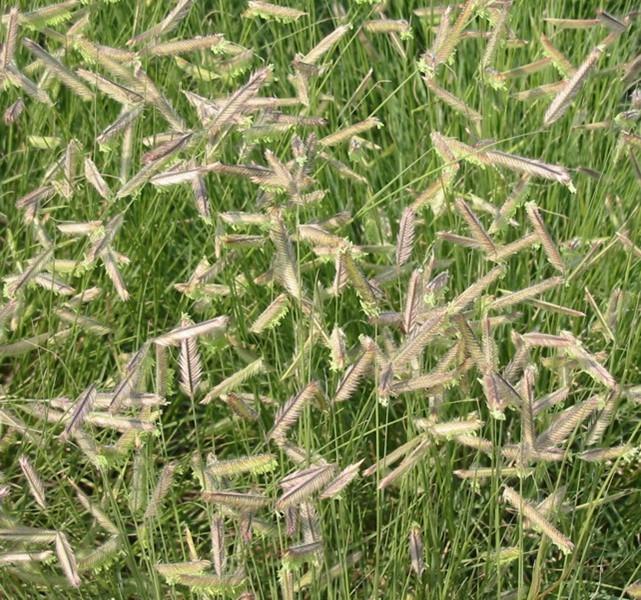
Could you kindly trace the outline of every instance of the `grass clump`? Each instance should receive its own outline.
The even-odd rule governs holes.
[[[0,595],[9,598],[350,598],[614,598],[639,597],[639,462],[641,219],[638,208],[641,98],[638,12],[632,2],[617,2],[606,13],[589,2],[518,3],[470,0],[449,6],[411,0],[400,2],[137,2],[67,1],[50,5],[35,0],[4,9],[0,61],[4,115],[0,133],[0,259],[4,297],[0,306]]]

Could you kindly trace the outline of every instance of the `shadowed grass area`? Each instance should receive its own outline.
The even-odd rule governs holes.
[[[50,242],[56,261],[44,267],[79,292],[97,286],[102,290],[93,301],[65,306],[79,316],[66,323],[59,316],[68,298],[33,280],[13,295],[6,279],[3,307],[18,306],[0,325],[0,484],[8,486],[0,508],[0,596],[8,598],[238,598],[245,590],[260,598],[620,598],[639,574],[639,403],[641,253],[620,240],[641,246],[640,179],[631,156],[638,157],[639,105],[634,76],[625,81],[626,66],[639,54],[639,19],[633,15],[584,81],[564,116],[547,128],[542,123],[554,94],[523,102],[516,94],[562,80],[553,64],[495,85],[480,63],[504,3],[478,2],[450,60],[436,69],[433,81],[483,116],[476,122],[448,105],[425,85],[419,60],[434,43],[441,5],[427,0],[388,1],[384,7],[365,2],[288,2],[307,14],[292,22],[243,17],[247,2],[196,1],[174,30],[135,45],[126,41],[162,21],[175,5],[166,2],[74,2],[62,23],[20,24],[14,64],[48,92],[54,104],[48,108],[5,80],[0,97],[3,111],[22,97],[26,108],[14,124],[0,123],[0,268],[3,278],[21,274]],[[38,65],[20,39],[33,39],[72,70],[85,69],[130,85],[79,50],[79,38],[138,54],[114,59],[135,80],[140,67],[195,136],[157,171],[218,163],[276,169],[264,154],[270,149],[291,176],[302,164],[310,185],[302,192],[326,191],[319,201],[304,203],[281,183],[267,185],[213,168],[203,174],[212,218],[200,216],[190,183],[163,187],[147,182],[137,194],[115,197],[158,143],[150,138],[174,130],[144,85],[142,116],[103,146],[95,138],[122,113],[118,102],[99,91],[86,103]],[[534,434],[541,435],[561,412],[599,394],[600,406],[550,446],[567,451],[553,460],[525,458],[527,387],[518,368],[502,420],[490,414],[482,359],[502,375],[518,350],[518,336],[534,331],[580,340],[590,359],[534,346],[526,363],[535,366],[534,399],[568,386],[566,400],[535,415]],[[542,33],[576,69],[609,32],[601,23],[573,30],[545,19],[596,19],[594,1],[513,1],[491,68],[500,74],[543,58]],[[127,362],[146,343],[179,326],[184,314],[197,324],[225,314],[230,321],[223,335],[204,335],[169,347],[167,377],[155,377],[156,343],[130,391],[162,395],[166,403],[116,414],[141,420],[124,432],[96,421],[115,417],[96,405],[70,440],[59,440],[74,401],[92,384],[105,396],[127,377]],[[379,484],[399,463],[358,476],[333,500],[310,494],[291,512],[275,510],[285,475],[327,461],[336,474],[361,460],[363,471],[404,444],[425,440],[415,465],[388,486]],[[442,231],[477,239],[454,201],[463,197],[499,248],[534,230],[524,202],[535,202],[565,265],[559,274],[540,240],[503,261],[506,272],[462,312],[450,303],[496,265],[486,253],[442,238]],[[207,98],[213,114],[263,66],[273,71],[252,98],[298,98],[292,78],[299,60],[329,33],[348,23],[346,34],[314,65],[302,65],[309,100],[274,110],[237,105],[231,124],[211,137],[185,91]],[[419,323],[433,306],[451,307],[436,336],[393,373],[394,384],[425,373],[456,371],[448,385],[386,396],[384,371],[411,337],[401,326],[413,270],[419,274]],[[435,132],[465,143],[478,155],[492,149],[567,168],[574,187],[532,176],[508,223],[490,226],[519,181],[519,171],[476,164],[466,152],[436,149]],[[19,525],[64,532],[78,560],[81,586],[72,589],[55,553],[44,562],[11,563],[5,553],[55,549],[55,544],[11,539]],[[213,561],[210,523],[222,516],[227,560],[222,582],[164,577],[156,565],[202,559]],[[566,555],[503,499],[506,485],[535,505],[564,489],[561,506],[543,514],[575,547]],[[430,199],[416,211],[410,260],[397,267],[395,256],[402,214],[417,196],[455,171],[442,190],[443,204]],[[493,311],[491,300],[559,275],[564,281],[539,299],[585,313],[580,318],[528,301]],[[237,46],[219,53],[206,49],[173,56],[150,56],[152,43],[218,33]],[[314,380],[322,395],[307,402],[286,432],[292,448],[268,439],[278,409]],[[130,297],[120,300],[103,259],[85,260],[109,221],[120,213],[124,221],[109,245]],[[249,407],[249,418],[234,411],[229,395],[200,404],[207,392],[260,357],[266,368],[232,388]],[[273,453],[273,470],[219,477],[207,472],[220,460]],[[376,358],[345,402],[333,402],[337,390],[368,345],[367,335],[376,343]],[[251,512],[205,500],[203,490],[264,494],[269,506]],[[435,433],[435,423],[482,420],[474,435],[491,446]],[[254,320],[282,293],[289,307],[276,326],[255,334]],[[47,508],[38,507],[17,459],[26,454],[43,484]],[[66,198],[64,167],[47,175],[73,139],[81,149]],[[364,22],[406,19],[411,35],[365,33]],[[329,147],[321,139],[372,117],[382,124]],[[183,392],[190,352],[199,355],[203,376],[193,399]],[[112,192],[104,200],[84,177],[83,158],[91,157]],[[16,208],[17,199],[45,184],[56,189],[34,212]],[[79,503],[70,479],[106,514],[116,529],[110,532]],[[408,536],[415,523],[421,529],[424,569],[412,571]],[[314,223],[335,236],[329,244],[306,241],[299,226]],[[620,456],[592,462],[578,456],[589,449],[629,446]],[[91,236],[70,236],[57,228],[65,223],[100,221]],[[214,274],[183,294],[175,285],[189,282],[203,258]],[[336,366],[328,338],[336,326],[344,333],[346,356]],[[354,274],[338,258],[352,254],[376,307],[369,306]],[[321,548],[298,565],[287,548],[322,540]],[[324,124],[274,127],[281,115],[324,118]],[[621,20],[639,6],[623,0],[603,7]],[[229,212],[259,214],[260,225],[230,225]],[[66,337],[39,338],[21,355],[9,344],[63,330]],[[157,485],[164,467],[175,464],[176,471],[164,496]],[[463,480],[454,471],[491,468],[488,478]],[[595,361],[615,378],[616,386],[595,378]],[[496,362],[482,326],[485,315],[490,315]],[[444,270],[450,274],[444,292],[428,287]],[[88,330],[84,316],[110,328],[104,336]],[[279,250],[278,218],[292,253]],[[619,399],[610,419],[602,412],[609,396]],[[22,14],[46,5],[35,1],[17,3]],[[87,23],[65,39],[64,33],[86,13]],[[30,136],[60,138],[54,150]],[[460,315],[472,325],[473,339],[464,336]],[[131,143],[131,163],[123,168],[127,135]],[[89,553],[107,542],[105,560]],[[228,585],[239,569],[244,573],[241,586]],[[139,432],[140,421],[154,424],[151,432]],[[439,362],[455,346],[449,364]]]

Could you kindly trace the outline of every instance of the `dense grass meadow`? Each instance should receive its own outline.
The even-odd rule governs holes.
[[[60,3],[2,0],[0,34],[0,286],[0,597],[10,599],[266,598],[299,599],[641,599],[641,84],[641,8],[636,1],[478,0],[450,4],[425,0],[274,0],[275,4],[242,0],[69,0]]]

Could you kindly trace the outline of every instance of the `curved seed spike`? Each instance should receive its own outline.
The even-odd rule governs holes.
[[[254,474],[260,474],[272,471],[276,468],[277,464],[275,457],[271,454],[265,453],[230,459],[208,461],[206,469],[209,474],[213,477],[218,477],[233,476],[248,472]]]
[[[397,239],[396,254],[396,265],[400,267],[410,260],[413,249],[415,233],[415,212],[411,206],[405,209],[402,214],[399,226],[399,231]]]
[[[423,438],[420,442],[403,460],[399,465],[379,481],[378,489],[382,490],[386,488],[412,468],[421,460],[422,460],[432,444],[432,440]]]
[[[83,573],[90,570],[95,571],[102,567],[115,558],[122,552],[122,540],[120,535],[113,535],[104,542],[94,549],[78,558],[78,572]]]
[[[156,343],[155,348],[155,390],[158,395],[163,397],[167,394],[168,364],[167,347]]]
[[[339,251],[338,255],[341,261],[340,264],[344,270],[348,279],[356,291],[360,299],[363,310],[368,316],[375,316],[378,312],[378,303],[373,288],[371,284],[358,267],[350,249]],[[340,272],[337,268],[337,277]]]
[[[211,209],[209,197],[205,179],[202,175],[198,175],[191,180],[191,186],[195,205],[199,215],[207,223],[211,223]]]
[[[121,274],[117,266],[117,260],[113,250],[108,248],[100,254],[100,259],[104,266],[106,272],[113,284],[118,296],[122,302],[126,302],[130,296],[128,289],[127,289]]]
[[[254,361],[229,377],[218,383],[203,399],[200,404],[208,404],[215,399],[228,392],[236,388],[245,381],[251,377],[257,374],[265,371],[265,364],[261,357]]]
[[[298,506],[298,511],[300,518],[300,526],[304,542],[304,543],[309,544],[321,542],[321,527],[319,515],[311,502],[305,501]]]
[[[462,311],[471,303],[475,301],[483,292],[488,287],[498,279],[502,277],[505,273],[505,267],[502,265],[497,265],[486,274],[481,277],[453,300],[447,308],[447,312],[452,315]]]
[[[327,53],[347,32],[351,30],[352,24],[338,26],[336,29],[324,38],[304,56],[299,61],[305,64],[312,65],[317,63],[323,55]]]
[[[208,130],[210,136],[217,134],[230,124],[232,120],[240,111],[244,110],[247,101],[255,96],[271,74],[273,68],[269,66],[255,72],[249,79],[245,85],[240,88],[230,96],[226,103],[221,107],[217,115],[209,125]]]
[[[472,434],[477,431],[483,426],[483,422],[476,418],[465,420],[455,420],[441,423],[435,422],[433,418],[430,417],[426,418],[418,418],[414,419],[414,423],[417,428],[429,432],[432,436],[451,439],[457,436]]]
[[[82,491],[75,482],[69,479],[69,484],[73,487],[80,502],[87,512],[88,512],[95,518],[96,522],[108,532],[114,535],[119,535],[120,531],[107,515],[100,507],[93,503],[91,501]]]
[[[572,77],[570,77],[549,106],[544,116],[543,124],[546,128],[560,119],[568,109],[573,99],[578,93],[586,79],[601,57],[606,47],[605,41],[594,48],[588,55],[574,73]]]
[[[347,467],[332,481],[327,486],[320,495],[320,499],[327,499],[335,497],[358,476],[360,467],[364,459]]]
[[[44,562],[49,560],[53,556],[53,552],[49,550],[37,552],[9,552],[0,554],[0,565],[14,565],[18,563]]]
[[[18,28],[18,21],[19,13],[18,8],[14,7],[10,9],[8,16],[8,21],[6,25],[6,32],[5,41],[0,52],[0,72],[6,69],[7,66],[14,61],[14,56],[17,44]]]
[[[416,328],[414,333],[406,339],[391,362],[393,370],[397,369],[404,366],[415,357],[420,354],[428,343],[439,334],[442,329],[447,313],[447,309],[443,308],[439,308],[434,310],[421,326]]]
[[[273,4],[259,0],[249,0],[246,9],[241,16],[247,18],[260,17],[266,19],[273,18],[281,22],[292,22],[297,20],[302,17],[309,14],[300,10],[284,6]]]
[[[552,60],[554,66],[563,78],[570,78],[576,73],[576,69],[570,62],[565,55],[556,48],[545,34],[541,33],[539,39],[546,55]]]
[[[484,152],[484,158],[487,163],[493,166],[502,166],[527,175],[537,176],[564,184],[572,191],[574,191],[572,180],[566,168],[561,166],[548,164],[538,160],[494,150]]]
[[[180,575],[189,576],[196,576],[202,573],[212,565],[209,560],[193,560],[191,561],[173,563],[159,563],[155,565],[155,569],[164,577],[170,580],[176,580]]]
[[[319,145],[325,148],[331,147],[336,145],[353,137],[374,128],[378,128],[382,127],[381,121],[375,117],[372,117],[340,130],[323,138],[318,141]]]
[[[91,89],[87,87],[79,77],[59,61],[47,52],[38,44],[28,38],[23,38],[22,43],[33,55],[44,63],[52,74],[81,99],[85,101],[94,101],[95,95]]]
[[[77,69],[75,73],[83,79],[83,80],[97,88],[100,92],[108,96],[117,102],[123,105],[134,105],[144,100],[143,96],[124,86],[116,83],[94,72],[83,69]]]
[[[220,577],[222,577],[225,571],[226,559],[225,536],[224,529],[224,519],[220,516],[217,515],[213,517],[211,524],[211,529],[212,561],[215,573]]]
[[[202,365],[195,337],[181,341],[179,357],[180,379],[180,388],[192,401],[196,395],[202,379]],[[187,320],[183,320],[183,325],[186,325],[191,321]]]
[[[46,511],[47,505],[45,497],[44,484],[26,456],[23,455],[19,457],[19,464],[28,485],[30,491],[37,504],[44,510]]]
[[[498,249],[476,215],[462,198],[458,197],[455,201],[455,205],[457,209],[466,222],[472,235],[488,255],[495,255]]]
[[[107,199],[111,197],[111,191],[104,179],[98,170],[95,164],[91,159],[87,157],[84,162],[84,173],[87,180],[102,198]]]
[[[493,233],[502,228],[508,223],[509,219],[517,207],[528,194],[531,177],[529,174],[523,174],[514,186],[505,201],[499,209],[495,218],[489,229],[489,233]],[[511,244],[507,244],[504,248],[505,251]]]
[[[620,398],[620,390],[617,386],[608,393],[603,409],[599,413],[595,421],[588,434],[586,441],[586,445],[594,445],[602,441],[603,435],[614,417]]]
[[[345,335],[342,329],[335,325],[329,339],[328,346],[330,350],[331,358],[330,369],[334,371],[339,371],[345,369],[346,358]]]
[[[144,519],[146,520],[154,518],[158,513],[163,501],[167,495],[172,485],[175,472],[177,468],[177,463],[168,463],[163,468],[158,479],[156,486],[149,501],[144,514]]]
[[[587,29],[600,24],[599,18],[589,19],[581,19],[559,18],[543,18],[544,22],[548,23],[556,27],[571,29]]]
[[[133,457],[130,494],[130,504],[131,510],[135,513],[140,513],[145,505],[148,474],[147,463],[147,459],[144,452],[144,449],[136,448]]]
[[[487,405],[493,418],[501,420],[505,419],[504,410],[510,402],[520,404],[520,396],[512,386],[509,381],[498,372],[490,370],[484,374],[481,381],[486,399]]]
[[[279,486],[285,491],[295,488],[314,474],[315,474],[326,465],[325,461],[317,461],[322,464],[313,464],[309,467],[297,470],[283,477],[279,482]]]
[[[152,45],[146,46],[141,50],[140,55],[145,56],[176,56],[185,53],[201,50],[210,50],[214,52],[224,49],[226,43],[223,36],[218,34],[203,36],[196,36],[192,39],[178,40],[174,40],[166,42],[160,42]]]
[[[288,431],[297,420],[305,404],[321,392],[318,382],[312,381],[296,395],[294,396],[279,408],[275,416],[273,428],[268,435],[268,439],[272,440],[279,445],[285,442],[285,437]]]
[[[241,395],[231,392],[221,396],[221,399],[239,416],[244,419],[251,421],[258,421],[260,417],[258,413]]]
[[[270,237],[276,249],[273,269],[275,276],[279,282],[290,294],[295,299],[300,301],[302,298],[302,291],[297,263],[292,244],[281,215],[276,211],[272,211],[271,218]]]
[[[509,13],[512,5],[511,1],[499,4],[497,11],[498,11],[498,15],[495,20],[493,30],[484,52],[480,65],[481,69],[485,70],[487,68],[493,66],[494,61],[499,45],[500,41],[504,34],[506,29]]]
[[[79,427],[81,426],[87,414],[92,408],[97,396],[97,390],[95,384],[90,384],[81,394],[74,405],[73,410],[63,432],[60,437],[64,440],[68,439],[69,435]]]
[[[453,94],[439,86],[431,77],[427,76],[424,79],[426,85],[434,95],[454,110],[460,113],[474,123],[477,127],[483,119],[483,117],[480,113],[469,106],[462,100]]]
[[[276,503],[276,509],[282,511],[291,506],[301,502],[317,491],[323,488],[333,478],[334,468],[331,464],[317,468],[307,477],[286,491],[279,499]]]
[[[521,372],[529,358],[529,348],[521,335],[513,331],[512,334],[512,340],[516,348],[516,352],[504,370],[503,375],[506,381],[513,383],[517,380]]]
[[[564,283],[563,277],[553,277],[523,289],[505,294],[494,300],[488,306],[488,310],[498,310],[506,308],[541,294]]]
[[[182,325],[154,339],[154,343],[162,346],[173,345],[179,345],[181,341],[204,335],[214,334],[218,336],[224,332],[229,323],[229,317],[225,316],[220,316],[200,323],[193,324],[193,323]]]
[[[45,25],[49,24],[53,25],[59,23],[69,20],[72,16],[72,10],[79,5],[79,0],[65,0],[60,2],[51,4],[45,6],[19,15],[19,23],[31,26],[34,28],[44,28]]]
[[[380,18],[365,21],[362,26],[364,31],[374,34],[411,34],[411,28],[408,21],[404,19],[394,19]]]
[[[196,591],[197,593],[211,595],[212,592],[220,595],[221,593],[228,595],[242,585],[246,578],[244,573],[240,572],[222,577],[216,575],[204,574],[186,574],[182,573],[176,574],[174,578],[177,583],[184,585]]]
[[[348,400],[356,390],[362,379],[370,369],[374,363],[376,356],[376,350],[373,344],[369,344],[355,363],[348,368],[337,387],[333,402],[342,402]]]
[[[287,294],[280,294],[276,298],[256,319],[250,328],[250,332],[257,334],[259,334],[268,329],[275,327],[286,314],[289,308],[289,302]]]
[[[419,578],[424,571],[425,567],[423,555],[424,551],[422,536],[420,528],[418,525],[413,525],[409,534],[409,550],[412,568]]]
[[[27,284],[49,264],[53,257],[53,247],[47,249],[30,261],[28,265],[18,276],[5,286],[5,293],[10,299],[15,297]]]
[[[481,480],[481,479],[497,477],[499,475],[504,478],[513,477],[518,477],[519,479],[523,479],[533,474],[535,469],[529,468],[525,468],[521,466],[511,467],[501,466],[500,469],[491,467],[487,468],[462,469],[453,471],[453,474],[461,479]]]
[[[33,543],[50,544],[56,540],[57,532],[54,530],[50,530],[41,528],[17,526],[18,527],[4,528],[0,529],[0,540],[16,541],[22,543]]]
[[[489,316],[485,315],[481,321],[482,335],[482,348],[486,369],[490,369],[495,371],[498,370],[498,350],[493,336],[492,323]]]
[[[583,348],[579,341],[570,334],[562,331],[562,335],[575,342],[569,347],[564,349],[567,355],[577,360],[580,368],[588,374],[595,380],[599,382],[608,388],[613,389],[617,386],[616,381],[609,371],[598,361],[596,357]]]
[[[570,392],[570,386],[565,386],[549,393],[534,402],[532,408],[533,416],[535,417],[545,410],[563,402],[566,400]]]
[[[125,372],[119,384],[114,389],[112,400],[109,406],[109,411],[113,413],[118,411],[127,398],[132,394],[136,385],[149,349],[149,343],[145,343],[132,357],[125,368]]]
[[[541,434],[536,439],[535,446],[539,448],[550,448],[558,445],[565,441],[568,436],[585,420],[597,409],[601,401],[600,396],[594,396],[581,403],[570,407],[557,415],[555,419],[549,427]]]
[[[14,66],[15,65],[9,64],[4,71],[4,74],[9,82],[13,85],[20,88],[29,96],[39,102],[51,107],[55,105],[54,104],[47,92],[39,87]]]
[[[606,462],[616,460],[622,457],[634,456],[636,452],[634,447],[627,445],[622,445],[618,446],[605,448],[595,448],[583,451],[576,456],[580,459],[589,462]]]
[[[411,334],[415,327],[420,303],[423,284],[423,273],[419,270],[414,270],[411,275],[408,284],[406,296],[405,307],[403,315],[403,329],[406,334]]]
[[[174,30],[183,19],[188,15],[194,0],[178,0],[175,6],[161,22],[144,32],[128,40],[126,44],[129,46],[136,44],[148,39],[169,33]]]
[[[101,133],[97,136],[96,141],[99,145],[103,145],[130,126],[142,115],[144,108],[144,103],[139,103],[135,105],[122,110],[119,116],[114,121],[101,131]]]
[[[271,501],[268,497],[258,494],[251,494],[222,491],[209,491],[203,493],[202,496],[205,501],[237,509],[254,511],[269,505]]]
[[[563,273],[565,269],[563,261],[559,252],[547,229],[536,204],[529,201],[526,205],[526,211],[529,219],[533,227],[539,238],[550,263],[558,270]]]
[[[535,435],[533,409],[534,397],[535,373],[535,369],[532,365],[528,365],[524,371],[521,388],[521,405],[520,409],[521,415],[521,430],[522,443],[528,448],[535,448]]]
[[[5,125],[12,125],[17,122],[25,108],[25,104],[23,98],[19,98],[15,102],[8,107],[4,112],[3,119]]]
[[[568,307],[545,301],[538,299],[531,299],[527,302],[537,308],[567,316],[577,318],[585,317],[585,313]]]
[[[384,457],[363,471],[363,476],[370,476],[374,474],[379,470],[382,470],[390,466],[403,458],[415,448],[421,441],[421,436],[416,436],[389,453]]]
[[[468,320],[460,313],[452,317],[461,336],[461,340],[466,353],[476,364],[479,370],[484,373],[488,368],[483,351],[475,333],[472,329]]]
[[[55,541],[56,553],[62,569],[71,586],[76,588],[80,587],[80,579],[78,573],[78,569],[75,555],[71,547],[65,534],[61,532],[57,532]]]
[[[455,22],[449,30],[444,40],[436,50],[434,62],[438,65],[448,62],[461,38],[463,31],[471,19],[473,14],[481,0],[467,0],[464,5]]]
[[[389,389],[389,395],[396,396],[421,390],[439,389],[450,386],[455,383],[459,375],[458,371],[446,371],[440,372],[435,372],[424,375],[419,375],[410,379],[405,379],[393,383]]]
[[[156,166],[165,164],[166,160],[175,156],[180,150],[190,148],[196,140],[193,131],[184,131],[146,152],[141,158],[141,162],[146,166],[150,166],[153,176],[157,171]],[[192,169],[188,171],[189,177],[185,176],[180,182],[185,181],[197,173],[209,171],[209,166],[205,166],[200,169]],[[158,186],[158,180],[167,173],[163,173],[151,178]],[[140,171],[142,183],[145,183],[149,178],[146,171],[143,179],[142,176],[144,169]],[[127,131],[133,131],[132,124],[128,124]],[[173,181],[170,183],[175,183],[178,181]]]
[[[510,487],[506,486],[503,492],[503,496],[504,500],[514,507],[523,517],[528,519],[534,526],[542,531],[563,553],[568,554],[574,550],[574,545],[569,538],[568,538],[559,531],[533,506],[523,499],[517,491]]]

